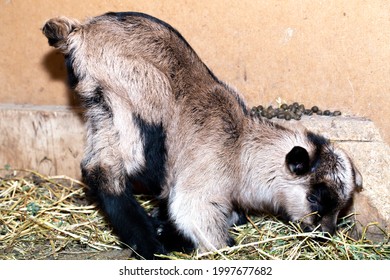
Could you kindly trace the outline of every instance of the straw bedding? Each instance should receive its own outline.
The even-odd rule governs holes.
[[[95,205],[88,202],[85,193],[87,187],[79,181],[63,176],[46,176],[33,171],[3,169],[0,174],[0,259],[123,259],[130,258],[131,251],[122,244],[113,233],[104,216]],[[246,225],[232,228],[231,233],[236,241],[236,246],[209,253],[199,254],[195,252],[190,255],[176,252],[161,257],[169,259],[336,259],[390,259],[390,234],[385,232],[383,242],[374,243],[366,239],[364,228],[362,238],[354,239],[349,234],[355,225],[346,219],[340,222],[338,234],[334,237],[324,236],[319,233],[303,233],[297,224],[284,224],[273,217],[265,216],[263,217],[248,217],[249,221]],[[150,197],[140,196],[139,200],[148,212],[154,208],[154,202]]]

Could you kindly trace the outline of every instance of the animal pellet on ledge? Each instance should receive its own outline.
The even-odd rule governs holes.
[[[341,116],[341,111],[322,110],[317,106],[313,106],[309,109],[305,108],[306,107],[302,104],[297,103],[299,102],[295,102],[289,105],[284,103],[277,107],[274,107],[271,105],[267,107],[261,105],[252,107],[251,112],[252,117],[256,115],[262,117],[269,119],[275,118],[289,120],[293,119],[296,120],[300,120],[303,115],[307,115],[309,116],[314,114],[328,116]]]

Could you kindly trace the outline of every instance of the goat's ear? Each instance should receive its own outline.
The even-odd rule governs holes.
[[[303,175],[309,171],[310,169],[310,158],[308,153],[307,150],[299,146],[295,146],[286,156],[286,165],[289,171],[294,174],[297,175]]]

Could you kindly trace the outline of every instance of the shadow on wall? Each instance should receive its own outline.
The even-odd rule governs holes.
[[[68,105],[74,107],[80,107],[81,105],[80,100],[75,92],[68,86],[68,82],[67,71],[66,71],[64,55],[56,50],[52,50],[45,55],[42,60],[42,64],[46,70],[50,74],[50,78],[57,81],[62,81],[67,84]]]

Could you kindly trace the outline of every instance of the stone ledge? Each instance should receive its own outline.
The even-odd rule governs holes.
[[[32,169],[47,175],[65,175],[75,178],[80,178],[79,164],[81,160],[83,152],[85,132],[80,109],[61,106],[41,106],[0,104],[0,166],[9,165],[13,168]],[[348,152],[363,175],[364,189],[356,201],[356,210],[363,225],[374,220],[379,222],[389,233],[390,225],[390,147],[383,142],[378,130],[372,121],[364,118],[346,116],[338,117],[313,116],[305,117],[300,121],[292,121],[276,120],[288,126],[303,125],[314,132],[319,133],[337,143]]]
[[[331,140],[337,142],[378,142],[383,142],[378,129],[376,127],[372,121],[366,118],[353,116],[344,116],[336,117],[320,116],[314,115],[316,116],[303,116],[300,121],[290,120],[290,121],[275,119],[276,122],[289,126],[294,125],[302,125],[313,132],[318,133]]]

